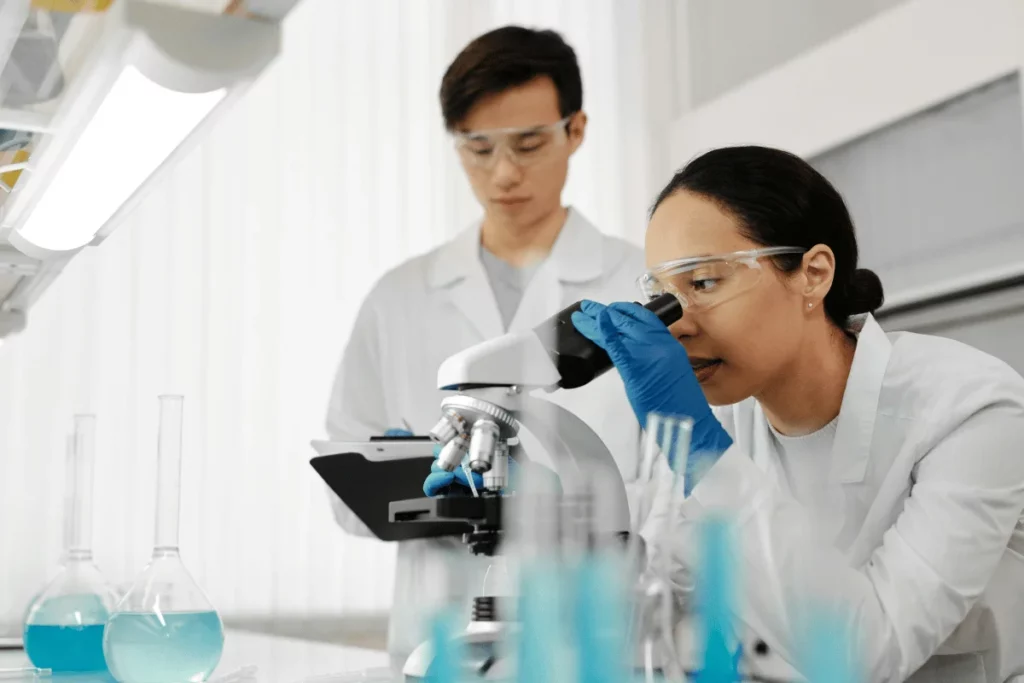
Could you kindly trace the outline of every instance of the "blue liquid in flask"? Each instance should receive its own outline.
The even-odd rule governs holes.
[[[221,657],[224,639],[220,618],[213,610],[200,612],[141,613],[120,612],[113,615],[107,625],[104,643],[107,664],[113,677],[124,683],[199,683],[206,680],[213,672]]]
[[[80,626],[31,625],[25,629],[24,638],[26,652],[35,666],[42,668],[49,668],[56,672],[89,672],[106,671],[106,666],[102,647],[104,624]]]
[[[100,598],[94,595],[66,595],[48,599],[35,610],[36,618],[25,626],[23,635],[26,654],[36,667],[49,668],[56,672],[74,673],[107,671],[103,651],[103,637],[107,611]],[[78,623],[67,623],[72,615],[77,618]]]

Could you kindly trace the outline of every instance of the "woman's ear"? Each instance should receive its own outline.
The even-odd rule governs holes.
[[[803,291],[801,292],[808,309],[819,307],[830,290],[833,283],[835,271],[835,257],[831,248],[823,244],[818,244],[811,248],[803,255],[801,268],[804,276]]]

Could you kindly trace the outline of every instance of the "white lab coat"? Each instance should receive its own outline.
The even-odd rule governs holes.
[[[733,520],[739,619],[791,663],[801,643],[795,629],[805,601],[812,598],[838,611],[848,632],[856,635],[867,681],[1002,683],[1024,672],[1024,380],[1003,362],[953,340],[907,333],[886,334],[870,316],[862,319],[855,356],[841,406],[829,469],[829,501],[823,509],[808,509],[791,497],[762,408],[752,399],[715,411],[735,443],[709,471],[677,510],[670,554],[678,586],[687,591],[693,584],[696,557],[695,522],[710,513],[726,513]],[[664,520],[663,489],[645,530],[650,536]]]
[[[383,276],[363,303],[339,368],[328,411],[327,430],[331,440],[361,440],[407,423],[419,434],[425,434],[440,417],[440,403],[445,393],[437,389],[437,368],[450,355],[505,332],[496,301],[479,256],[480,226],[476,224],[434,251],[408,261]],[[624,241],[601,234],[579,211],[571,210],[546,262],[532,275],[509,331],[527,330],[583,297],[606,302],[638,297],[635,280],[644,268],[642,250]],[[400,663],[425,636],[421,623],[429,609],[445,599],[447,581],[458,580],[462,591],[474,594],[482,581],[486,557],[474,561],[458,540],[442,540],[400,542],[389,632],[389,649],[394,663]],[[634,479],[639,429],[618,374],[611,371],[584,389],[558,392],[548,397],[574,412],[595,430],[615,455],[627,482]],[[329,492],[337,522],[348,532],[368,536],[372,534],[334,494]],[[524,449],[533,460],[545,461],[528,437],[523,439]],[[458,563],[458,577],[445,569]]]

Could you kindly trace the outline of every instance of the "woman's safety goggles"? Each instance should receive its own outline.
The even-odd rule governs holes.
[[[676,295],[685,311],[706,310],[731,299],[755,287],[762,277],[763,271],[759,258],[790,254],[802,254],[807,250],[797,247],[770,247],[715,256],[680,259],[663,263],[649,270],[638,279],[638,284],[644,296],[651,300],[665,293]]]
[[[454,133],[455,147],[464,163],[471,166],[486,169],[492,169],[503,154],[515,165],[523,167],[535,164],[549,157],[551,153],[565,144],[568,139],[568,123],[572,117],[571,115],[551,124],[519,128],[508,128]]]

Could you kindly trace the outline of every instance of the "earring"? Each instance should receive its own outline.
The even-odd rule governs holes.
[[[807,305],[809,309],[812,308],[813,308],[813,303],[808,303],[808,305]]]

